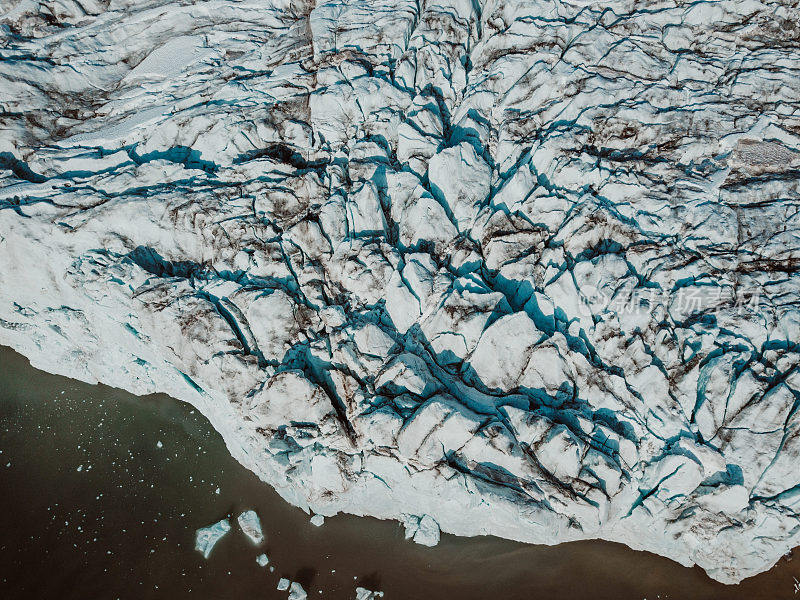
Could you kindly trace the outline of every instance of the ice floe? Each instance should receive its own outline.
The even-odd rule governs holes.
[[[243,512],[237,517],[237,521],[241,530],[251,541],[254,545],[259,545],[264,542],[264,537],[260,520],[257,514],[254,510],[249,510],[244,512]]]
[[[231,525],[227,519],[223,519],[207,527],[201,528],[197,530],[195,538],[195,549],[203,554],[204,558],[208,558],[217,542],[230,531]]]

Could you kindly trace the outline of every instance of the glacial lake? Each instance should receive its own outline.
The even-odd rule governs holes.
[[[286,599],[288,594],[275,589],[280,576],[301,582],[311,598],[353,600],[356,585],[385,591],[385,599],[477,600],[526,599],[658,600],[795,599],[794,576],[800,580],[800,557],[781,561],[771,571],[731,587],[712,582],[699,568],[687,569],[667,559],[606,542],[576,542],[551,547],[526,545],[494,538],[459,538],[444,534],[438,547],[426,548],[404,540],[402,527],[397,523],[341,515],[327,519],[322,527],[314,527],[305,513],[286,504],[275,492],[230,457],[223,440],[193,407],[161,395],[139,397],[101,385],[94,386],[37,371],[25,358],[7,348],[0,348],[0,589],[1,599],[228,599]],[[255,558],[260,552],[235,528],[217,544],[207,561],[194,548],[194,530],[251,507],[259,513],[267,539],[264,548],[275,571],[257,566]]]

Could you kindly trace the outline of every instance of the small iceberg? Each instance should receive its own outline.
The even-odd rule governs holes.
[[[378,598],[382,598],[385,594],[381,591],[372,591],[362,587],[356,587],[356,596],[355,600],[375,600]]]
[[[286,578],[281,578],[278,583],[277,588],[278,591],[284,591],[289,590],[288,600],[307,600],[307,594],[303,587],[298,582],[290,582],[290,580]]]
[[[269,563],[269,559],[267,555],[262,553],[256,557],[256,561],[259,566],[264,567],[268,565]]]
[[[244,534],[256,545],[260,545],[264,540],[261,524],[258,516],[256,512],[251,509],[240,514],[237,519],[239,526]]]
[[[224,519],[207,527],[198,529],[196,533],[195,545],[195,549],[202,553],[204,558],[208,558],[212,550],[216,544],[231,528],[229,521]]]
[[[289,593],[288,600],[307,600],[307,594],[303,587],[297,582],[292,582],[290,588]]]
[[[324,516],[320,514],[315,514],[310,520],[311,524],[317,527],[319,527],[323,525],[325,520]]]

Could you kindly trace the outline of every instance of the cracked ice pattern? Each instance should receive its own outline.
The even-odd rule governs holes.
[[[163,0],[2,0],[0,82],[0,339],[51,371],[141,392],[164,391],[197,405],[223,434],[232,453],[294,503],[325,515],[341,511],[402,520],[423,543],[435,543],[439,529],[465,535],[487,533],[544,544],[598,536],[703,566],[713,578],[730,583],[766,569],[800,540],[799,265],[800,11],[779,2],[612,1],[388,0],[167,2]]]

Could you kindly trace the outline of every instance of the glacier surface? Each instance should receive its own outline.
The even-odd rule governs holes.
[[[355,0],[212,0],[197,3],[160,0],[0,0],[0,344],[10,345],[44,370],[140,393],[164,392],[197,406],[223,436],[233,456],[296,505],[322,516],[345,512],[404,521],[421,543],[436,543],[440,531],[463,535],[489,534],[539,544],[600,537],[656,552],[730,584],[767,569],[800,541],[800,348],[800,88],[800,11],[795,4],[769,1]]]

